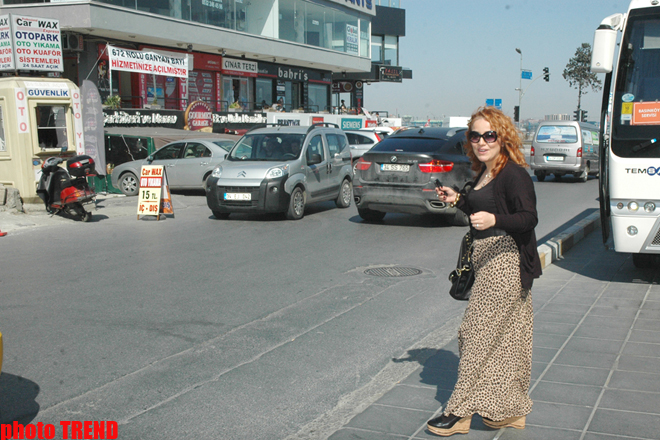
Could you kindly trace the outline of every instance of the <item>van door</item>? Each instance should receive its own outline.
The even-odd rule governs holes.
[[[326,133],[326,139],[328,147],[329,160],[329,179],[328,190],[333,194],[339,195],[338,194],[342,181],[342,169],[345,164],[350,164],[351,157],[350,152],[350,148],[345,137],[338,134],[330,133]]]
[[[312,199],[317,199],[323,195],[327,190],[328,181],[328,162],[326,148],[323,141],[323,137],[320,133],[310,139],[304,151],[306,165],[305,169],[307,181],[308,197]]]

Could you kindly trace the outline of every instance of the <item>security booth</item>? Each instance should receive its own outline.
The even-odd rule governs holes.
[[[72,82],[66,79],[57,78],[0,77],[0,183],[17,188],[25,203],[34,203],[41,200],[37,197],[36,189],[41,173],[41,166],[45,159],[52,156],[59,156],[67,159],[76,155],[76,151],[84,154],[84,139],[79,88]]]

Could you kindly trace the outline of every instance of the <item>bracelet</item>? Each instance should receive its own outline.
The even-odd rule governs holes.
[[[451,205],[448,205],[452,208],[456,206],[456,205],[459,201],[461,197],[461,194],[459,193],[457,193],[455,201],[449,204]]]

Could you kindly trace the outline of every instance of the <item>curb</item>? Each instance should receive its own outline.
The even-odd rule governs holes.
[[[538,251],[542,269],[544,269],[549,266],[554,262],[563,258],[564,254],[589,234],[600,226],[600,213],[597,211],[567,229],[563,232],[538,246]]]

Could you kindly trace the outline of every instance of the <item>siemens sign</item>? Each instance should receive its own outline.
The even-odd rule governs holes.
[[[341,123],[341,129],[344,130],[357,130],[362,128],[362,119],[348,118],[342,118]]]

